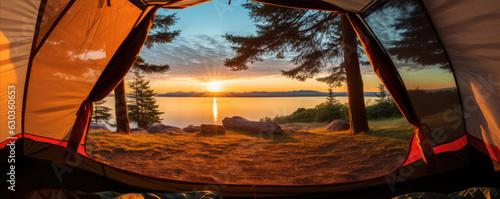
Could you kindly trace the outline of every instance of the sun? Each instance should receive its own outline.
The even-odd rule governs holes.
[[[207,83],[208,89],[209,91],[214,92],[220,92],[222,90],[222,86],[221,82],[213,81]]]

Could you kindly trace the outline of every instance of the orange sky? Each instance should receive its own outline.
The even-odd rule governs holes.
[[[153,89],[158,93],[175,92],[179,91],[190,92],[202,92],[209,91],[208,81],[220,81],[221,92],[279,91],[312,90],[323,92],[328,92],[328,86],[313,79],[302,82],[290,79],[280,75],[280,70],[289,70],[297,66],[290,62],[294,54],[286,54],[285,59],[278,59],[271,55],[262,57],[263,61],[250,64],[248,70],[238,71],[232,71],[228,68],[223,66],[225,59],[233,57],[235,52],[231,44],[221,36],[225,34],[246,35],[255,34],[255,25],[248,15],[248,11],[240,5],[245,1],[240,1],[226,7],[231,9],[221,13],[217,10],[217,6],[212,2],[180,10],[172,11],[160,10],[159,14],[177,13],[178,21],[171,30],[181,30],[181,34],[172,43],[156,45],[152,48],[143,48],[141,55],[147,62],[157,64],[170,64],[170,70],[164,74],[154,75],[146,75],[150,81]],[[454,87],[455,83],[450,73],[440,69],[426,69],[412,72],[405,72],[401,74],[407,88],[434,89]],[[377,87],[381,82],[374,73],[370,66],[362,66],[361,70],[363,74],[364,90],[368,92],[378,91]],[[345,92],[347,87],[343,86],[334,90],[336,92]],[[326,76],[328,74],[320,74],[314,78]],[[366,56],[360,59],[367,61]],[[406,64],[410,67],[414,66]]]
[[[151,79],[151,85],[155,92],[160,93],[181,91],[188,92],[192,91],[199,92],[209,91],[209,87],[208,82],[211,80],[220,82],[222,92],[229,92],[272,91],[314,90],[323,92],[327,92],[328,88],[326,84],[311,79],[304,82],[293,80],[277,74],[272,76],[254,77],[247,77],[235,78],[234,76],[230,79],[225,79],[224,77],[198,78],[183,77],[181,78],[170,77]],[[453,87],[455,83],[451,75],[439,69],[428,69],[411,72],[405,72],[401,74],[406,86],[411,89],[419,88],[422,89],[435,89]],[[363,74],[364,87],[365,91],[370,92],[377,91],[377,87],[381,82],[375,74]],[[347,88],[343,87],[335,88],[333,92],[345,92]]]

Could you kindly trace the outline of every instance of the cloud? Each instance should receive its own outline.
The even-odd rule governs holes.
[[[272,56],[264,56],[264,61],[249,64],[249,70],[237,71],[233,71],[223,65],[225,59],[233,57],[235,53],[230,44],[222,36],[216,35],[196,35],[198,36],[179,37],[171,43],[165,44],[157,45],[150,49],[143,48],[141,55],[147,62],[157,64],[170,64],[171,70],[164,74],[148,75],[148,79],[153,80],[159,80],[183,78],[190,78],[206,82],[215,79],[225,80],[236,79],[251,79],[261,77],[282,77],[280,70],[289,70],[296,66],[290,63],[291,57],[283,59],[278,59]],[[363,75],[373,74],[373,70],[370,65],[361,67],[361,71]],[[317,77],[322,77],[327,75],[328,69],[324,69]],[[362,57],[361,60],[367,61],[367,57]],[[339,63],[330,63],[334,65]]]
[[[295,67],[288,60],[284,60],[271,57],[266,57],[263,62],[258,62],[250,65],[250,69],[243,71],[232,71],[223,65],[226,58],[230,58],[236,54],[229,43],[221,36],[200,35],[189,37],[179,37],[172,43],[157,45],[150,49],[144,48],[140,54],[147,62],[157,64],[170,64],[171,70],[164,74],[150,76],[149,79],[183,78],[188,77],[205,81],[209,79],[237,79],[280,75],[280,70],[286,70]]]

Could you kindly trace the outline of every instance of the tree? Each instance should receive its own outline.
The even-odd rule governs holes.
[[[103,101],[94,102],[94,109],[92,119],[94,120],[93,123],[98,124],[104,124],[102,123],[110,124],[109,121],[111,118],[111,113],[110,115],[111,108],[109,108],[103,105],[107,102],[105,100],[101,100]]]
[[[129,115],[130,119],[140,127],[146,129],[150,124],[157,123],[161,122],[160,115],[164,113],[159,111],[159,105],[157,105],[154,91],[150,88],[149,84],[150,82],[144,79],[144,78],[139,71],[134,71],[134,76],[132,81],[126,84],[131,88],[132,92],[128,93],[129,103],[128,107],[129,111]]]
[[[382,102],[388,101],[390,100],[389,97],[388,93],[386,92],[385,87],[383,84],[379,84],[379,87],[378,85],[379,92],[374,94],[376,95],[379,99],[374,100],[379,103]]]
[[[328,97],[325,99],[327,99],[326,104],[332,106],[340,102],[339,101],[338,99],[335,99],[335,97],[333,93],[333,88],[330,86],[328,89]]]
[[[174,14],[169,15],[157,15],[152,26],[144,45],[148,48],[150,48],[157,44],[163,44],[172,42],[180,33],[180,30],[170,30],[170,27],[174,25],[178,19]],[[114,90],[115,98],[115,104],[116,124],[117,128],[116,132],[121,133],[130,133],[129,119],[127,107],[127,102],[125,92],[125,84],[123,79],[117,86]],[[146,62],[142,57],[138,57],[138,58],[133,66],[132,70],[142,72],[146,74],[162,73],[166,72],[170,69],[170,65],[160,65],[150,64]]]
[[[247,3],[243,6],[250,11],[250,17],[257,26],[257,35],[243,36],[238,36],[227,34],[223,36],[233,44],[233,48],[236,52],[235,56],[225,60],[225,65],[235,71],[248,69],[247,63],[252,63],[263,60],[262,56],[272,55],[280,59],[286,58],[285,53],[295,54],[290,62],[297,66],[293,69],[280,71],[284,76],[301,81],[312,78],[323,71],[328,70],[330,75],[315,79],[335,87],[339,87],[346,82],[348,90],[351,131],[357,133],[369,131],[365,110],[363,87],[359,66],[358,51],[359,46],[356,39],[355,33],[346,16],[342,17],[334,13],[306,10],[300,10],[255,3]],[[344,59],[339,63],[335,63],[342,55]]]
[[[357,49],[357,40],[355,32],[350,23],[346,15],[341,15],[341,23],[343,39],[343,50],[346,78],[346,84],[348,92],[349,116],[350,126],[350,130],[355,134],[363,132],[368,132],[369,128],[367,120],[365,103],[364,100],[364,96],[363,83],[360,69],[358,56]]]
[[[392,42],[390,46],[386,46],[390,54],[395,56],[399,61],[409,63],[415,63],[420,65],[420,67],[438,67],[451,73],[451,70],[442,47],[428,18],[421,6],[415,1],[401,1],[399,2],[386,5],[392,7],[397,6],[400,12],[391,25],[397,32],[400,39]]]

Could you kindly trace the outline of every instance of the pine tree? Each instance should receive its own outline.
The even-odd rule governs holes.
[[[144,45],[148,49],[156,45],[170,43],[180,34],[181,30],[171,30],[170,28],[175,24],[178,19],[175,13],[168,15],[156,15],[156,16]],[[127,103],[125,92],[125,84],[123,79],[117,86],[114,90],[115,98],[115,103],[116,125],[117,129],[116,132],[128,134],[130,132],[129,119],[127,107]],[[166,64],[151,64],[146,62],[143,58],[139,56],[133,66],[133,70],[138,70],[147,74],[159,74],[167,72],[170,68],[170,66]]]
[[[140,127],[146,129],[150,124],[157,123],[161,122],[160,115],[164,113],[159,111],[159,104],[158,106],[154,97],[156,93],[151,89],[149,81],[145,80],[143,75],[141,75],[139,71],[133,71],[134,75],[133,80],[126,84],[131,88],[132,92],[127,94],[128,98],[128,107],[129,117],[131,121],[135,123]]]
[[[379,103],[382,102],[388,101],[389,100],[388,96],[389,97],[388,93],[386,92],[385,87],[383,84],[379,84],[378,88],[379,90],[379,92],[374,94],[376,95],[379,99],[374,100]]]
[[[106,102],[105,100],[101,100],[103,101],[94,102],[94,109],[92,119],[93,119],[93,123],[98,124],[104,124],[102,123],[110,124],[109,121],[111,118],[111,112],[110,114],[111,108],[107,107],[104,105]]]
[[[335,98],[334,94],[333,93],[333,88],[331,87],[329,87],[328,92],[327,103],[326,101],[327,105],[328,105],[332,106],[339,103],[339,100]]]
[[[451,68],[450,68],[442,47],[427,16],[417,1],[399,1],[387,5],[388,7],[397,6],[398,9],[402,9],[399,17],[395,18],[393,24],[391,24],[398,34],[398,38],[402,38],[401,39],[393,41],[387,50],[391,55],[396,57],[398,61],[406,63],[414,63],[419,64],[421,68],[429,67],[433,68],[436,67],[451,72]]]

